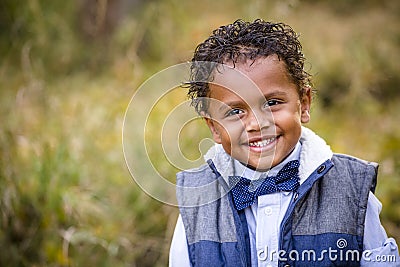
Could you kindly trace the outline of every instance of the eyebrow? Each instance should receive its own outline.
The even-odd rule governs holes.
[[[225,109],[243,105],[243,103],[244,103],[248,104],[243,100],[244,101],[233,101],[225,103],[226,102],[220,102],[223,104],[218,108],[218,112],[219,110],[220,112],[224,110]]]
[[[281,96],[285,96],[287,95],[287,91],[278,90],[273,92],[272,92],[268,94],[265,94],[264,97],[265,98],[267,99],[272,97]]]

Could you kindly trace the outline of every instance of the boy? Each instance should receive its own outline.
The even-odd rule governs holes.
[[[170,250],[170,266],[385,266],[398,266],[399,262],[397,245],[393,239],[387,237],[379,219],[381,204],[372,193],[376,186],[377,165],[345,155],[334,154],[322,139],[301,124],[309,121],[312,89],[311,76],[303,70],[304,59],[297,36],[289,26],[257,20],[251,23],[239,20],[215,30],[211,36],[197,47],[192,61],[191,78],[189,85],[189,95],[197,112],[203,116],[217,144],[209,150],[205,156],[207,163],[199,168],[177,173],[177,195],[180,212]]]

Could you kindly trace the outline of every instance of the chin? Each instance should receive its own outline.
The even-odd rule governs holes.
[[[270,160],[266,161],[260,162],[250,163],[249,164],[252,169],[259,171],[267,171],[273,167],[273,162]]]

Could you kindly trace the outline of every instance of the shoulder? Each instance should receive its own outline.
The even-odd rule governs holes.
[[[352,156],[344,154],[334,153],[332,159],[334,166],[334,170],[330,173],[338,177],[346,182],[359,183],[363,188],[367,183],[370,190],[374,192],[376,186],[376,182],[378,169],[378,164],[374,162],[368,161]]]
[[[203,164],[198,168],[190,169],[177,173],[176,195],[182,216],[183,215],[192,214],[188,217],[196,217],[200,210],[207,210],[208,204],[213,203],[219,205],[215,203],[220,203],[221,198],[227,194],[229,189],[221,176],[217,176],[208,164]],[[184,216],[185,219],[187,216]]]
[[[369,173],[376,175],[376,174],[378,170],[378,163],[370,161],[368,161],[352,156],[344,154],[334,153],[332,157],[332,162],[333,162],[335,166],[339,167],[341,171],[346,171],[346,170],[352,173],[366,172]]]
[[[182,174],[183,176],[183,174],[192,173],[196,173],[203,172],[209,169],[210,169],[208,165],[208,164],[205,163],[200,166],[195,168],[194,168],[183,170],[179,172],[178,173],[178,174]]]
[[[200,166],[199,167],[185,170],[178,172],[176,176],[177,176],[177,185],[180,186],[188,186],[193,187],[200,186],[206,184],[207,184],[211,181],[215,180],[215,175],[212,170],[209,166],[208,164],[204,164]]]
[[[361,159],[350,155],[337,153],[334,153],[332,159],[332,161],[340,164],[352,165],[362,167],[367,167],[378,168],[378,163],[373,162]]]

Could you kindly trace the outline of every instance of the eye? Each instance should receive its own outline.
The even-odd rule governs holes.
[[[274,106],[282,103],[282,102],[281,100],[273,99],[269,99],[271,100],[267,100],[267,103],[266,101],[265,106]]]
[[[226,113],[226,116],[232,116],[242,114],[244,111],[240,109],[236,108],[234,108],[230,110]]]

